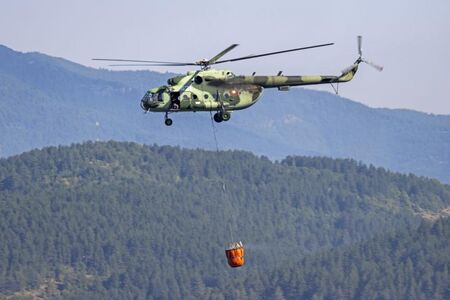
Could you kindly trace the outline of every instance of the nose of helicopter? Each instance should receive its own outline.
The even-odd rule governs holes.
[[[140,103],[141,108],[145,111],[149,110],[150,107],[148,105],[146,101],[147,100],[142,99]]]
[[[158,103],[152,99],[151,95],[152,96],[150,92],[147,92],[143,97],[141,100],[141,101],[140,105],[143,110],[147,111],[150,109],[158,106]]]

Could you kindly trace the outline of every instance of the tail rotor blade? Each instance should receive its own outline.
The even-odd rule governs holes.
[[[380,66],[374,63],[369,61],[364,60],[362,61],[376,69],[377,70],[381,72],[382,70],[383,72],[384,67],[382,66]]]
[[[360,36],[357,36],[358,51],[360,58],[362,55],[362,36],[358,35]]]

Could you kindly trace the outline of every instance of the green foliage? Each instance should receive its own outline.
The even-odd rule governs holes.
[[[319,158],[289,157],[278,163],[240,151],[216,152],[113,142],[103,142],[59,147],[51,147],[0,160],[0,295],[42,288],[46,298],[65,299],[93,298],[180,299],[209,298],[225,299],[254,298],[282,299],[304,294],[321,300],[333,285],[342,282],[325,276],[328,260],[318,269],[314,252],[328,258],[326,250],[368,240],[380,234],[403,228],[413,228],[420,222],[416,213],[419,208],[434,211],[450,206],[450,189],[434,180],[392,173],[383,169],[368,167],[354,161]],[[378,255],[370,265],[364,262],[365,251],[354,256],[362,261],[348,270],[353,284],[337,291],[343,298],[356,292],[350,288],[361,283],[360,267],[367,271],[367,277],[384,257],[384,243],[368,254]],[[242,240],[246,246],[247,265],[239,270],[228,268],[223,250],[231,240]],[[435,281],[447,279],[444,273],[439,279],[415,280],[415,284],[435,287]],[[298,266],[305,263],[312,277],[304,277],[303,268],[285,267],[286,273],[275,271],[282,266]],[[403,267],[405,273],[415,272],[415,255],[405,256],[412,261]],[[349,256],[334,267],[348,266]],[[435,264],[422,266],[429,272],[434,272]],[[436,244],[436,253],[440,253],[443,262],[447,258]],[[373,291],[378,283],[374,282],[368,291]],[[409,289],[413,294],[421,288]]]
[[[450,299],[450,293],[450,226],[450,219],[439,219],[435,224],[424,223],[417,229],[401,230],[397,233],[386,236],[379,236],[370,241],[304,257],[301,261],[295,264],[286,264],[267,274],[271,284],[257,294],[259,298],[273,299],[272,294],[283,295],[283,299],[431,299]],[[231,288],[237,283],[232,281],[227,288]]]

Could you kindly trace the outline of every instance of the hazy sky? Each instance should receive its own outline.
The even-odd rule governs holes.
[[[338,74],[357,58],[356,35],[364,35],[364,57],[384,66],[385,70],[381,73],[363,64],[353,82],[339,85],[340,95],[374,107],[407,108],[440,114],[450,114],[450,0],[411,1],[399,0],[358,1],[354,0],[307,1],[281,0],[274,1],[256,0],[197,1],[91,0],[64,1],[58,0],[0,0],[0,43],[19,51],[36,51],[65,58],[92,67],[105,67],[107,64],[90,61],[94,57],[110,57],[155,60],[194,61],[203,58],[210,58],[231,44],[236,43],[241,45],[225,57],[229,58],[329,42],[337,43],[330,47],[222,65],[238,74],[256,72],[261,75],[272,75],[283,69],[285,75]],[[165,72],[167,67],[152,67],[152,70]],[[171,68],[172,72],[185,72],[186,68]],[[322,89],[332,91],[331,87],[323,85]]]

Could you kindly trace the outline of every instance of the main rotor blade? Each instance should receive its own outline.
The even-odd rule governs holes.
[[[181,62],[177,62],[159,61],[155,61],[141,60],[137,60],[119,59],[101,58],[94,58],[91,60],[102,61],[121,62],[130,62],[143,63],[168,64],[187,64],[189,63]]]
[[[237,44],[233,44],[209,60],[208,61],[207,63],[209,64],[213,64],[219,59],[227,53],[239,45]]]
[[[305,47],[298,48],[286,50],[279,51],[261,54],[255,55],[250,55],[248,56],[231,59],[219,61],[216,61],[215,64],[217,64],[236,61],[249,59],[279,54],[309,49],[334,45],[334,43],[326,43],[328,44],[323,44]]]
[[[198,64],[192,63],[145,63],[141,64],[112,64],[107,66],[115,66],[113,67],[122,66],[195,66]]]

